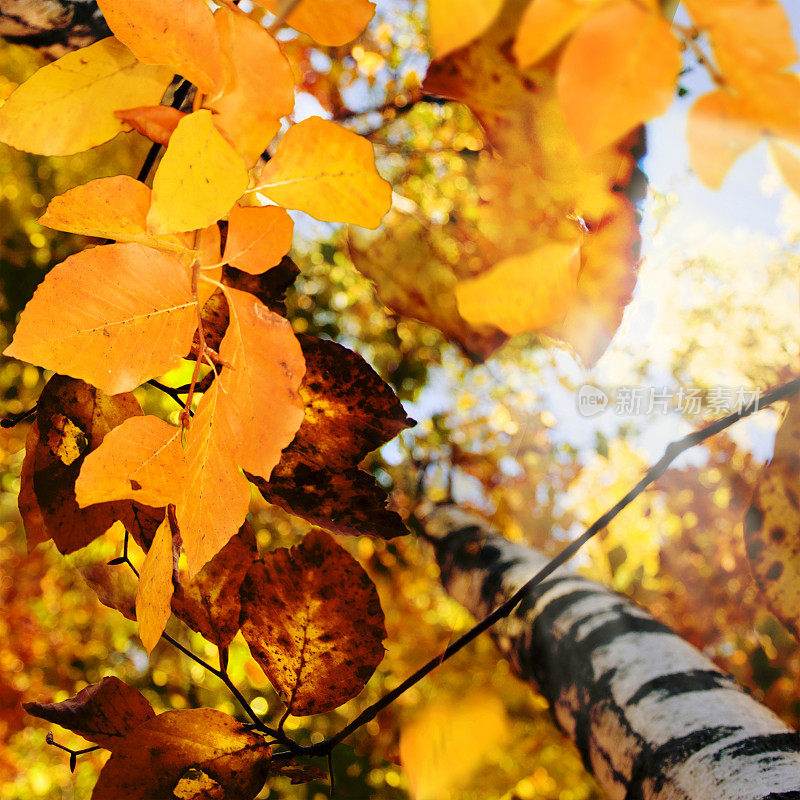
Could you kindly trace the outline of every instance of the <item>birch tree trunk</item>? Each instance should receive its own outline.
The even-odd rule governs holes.
[[[492,627],[492,636],[517,675],[546,696],[560,729],[577,744],[585,763],[612,800],[800,800],[800,737],[767,708],[757,702],[705,656],[634,603],[596,583],[561,569],[528,592],[512,614]],[[509,542],[484,522],[453,507],[439,507],[426,519],[426,530],[432,537],[446,590],[480,619],[519,589],[548,562],[545,557],[532,550]]]

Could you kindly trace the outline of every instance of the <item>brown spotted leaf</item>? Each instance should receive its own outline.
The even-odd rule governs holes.
[[[30,505],[30,486],[25,487],[26,506],[23,510],[23,519],[42,524],[61,552],[65,554],[80,549],[105,532],[118,519],[130,530],[151,529],[154,521],[149,515],[140,514],[136,504],[129,500],[97,504],[83,509],[79,508],[75,496],[75,484],[86,456],[98,448],[107,434],[126,419],[143,413],[133,394],[106,395],[83,381],[56,375],[48,381],[39,400],[37,414],[37,439],[34,449],[25,457],[32,459],[32,489],[39,509],[35,512]]]
[[[180,796],[186,797],[184,776],[190,771],[202,773],[210,779],[210,785],[219,784],[224,791],[219,797],[235,800],[252,800],[260,790],[265,778],[264,764],[270,753],[269,746],[240,722],[222,712],[210,709],[196,709],[165,712],[146,722],[131,732],[115,750],[103,768],[92,795],[93,800],[175,800],[174,790],[180,785]]]
[[[254,657],[265,672],[293,715],[302,716],[330,711],[359,694],[383,657],[384,619],[376,588],[360,565],[324,531],[314,529],[297,547],[277,549],[252,566],[242,586],[242,631]]]
[[[306,373],[300,388],[300,395],[305,405],[305,417],[293,441],[284,451],[268,482],[250,476],[267,500],[332,532],[388,538],[405,534],[406,530],[399,516],[385,507],[387,498],[372,476],[356,467],[367,454],[388,441],[411,424],[395,394],[359,355],[336,343],[301,335],[299,339],[306,362]]]
[[[763,471],[756,486],[751,504],[745,518],[745,542],[750,564],[759,586],[771,609],[784,623],[796,638],[800,638],[800,402],[795,397],[790,404],[776,436],[773,458]]]
[[[59,725],[78,734],[88,740],[113,751],[122,743],[128,734],[142,724],[155,717],[152,707],[139,691],[113,676],[102,678],[99,683],[88,686],[72,698],[58,703],[44,704],[33,702],[25,703],[24,708],[31,715]]]

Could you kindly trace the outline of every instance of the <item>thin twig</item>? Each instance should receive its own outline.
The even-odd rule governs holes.
[[[180,389],[183,387],[173,388],[168,386],[156,380],[152,379],[146,382],[153,387],[158,389],[171,398],[180,406],[185,405],[179,395],[187,392]]]
[[[698,63],[705,68],[715,85],[719,87],[724,86],[726,82],[721,72],[719,72],[713,64],[710,58],[703,50],[698,43],[697,40],[699,33],[698,29],[673,22],[672,27],[681,37],[686,46],[692,51],[696,58]]]
[[[36,413],[38,407],[38,403],[36,403],[28,410],[14,414],[9,414],[0,420],[0,427],[8,429],[13,427],[22,421]]]

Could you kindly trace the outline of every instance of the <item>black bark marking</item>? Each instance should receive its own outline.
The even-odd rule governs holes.
[[[647,697],[654,694],[658,695],[658,701],[683,694],[721,689],[732,689],[736,686],[730,677],[714,670],[693,670],[685,672],[672,673],[655,678],[643,684],[627,702],[629,706],[635,705]]]

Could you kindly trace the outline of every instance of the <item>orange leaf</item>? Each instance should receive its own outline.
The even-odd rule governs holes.
[[[331,710],[359,694],[383,657],[384,619],[376,588],[360,564],[325,532],[317,529],[306,535],[297,547],[276,549],[252,565],[242,586],[242,631],[254,657],[265,672],[293,715],[302,716]]]
[[[121,742],[103,768],[92,795],[92,800],[159,800],[175,797],[207,797],[252,800],[263,786],[265,776],[264,763],[271,750],[262,737],[256,735],[245,725],[220,711],[209,709],[191,709],[165,712],[141,724]],[[205,776],[214,794],[184,794],[178,785],[188,780],[185,775],[190,769]]]
[[[579,26],[609,0],[537,0],[533,0],[526,8],[521,20],[514,46],[514,54],[519,65],[524,68],[537,62],[555,48]]]
[[[214,124],[234,146],[249,166],[255,162],[279,130],[281,117],[288,115],[294,107],[294,78],[290,65],[272,36],[256,22],[222,5],[214,16],[224,50],[231,62],[235,77],[222,94],[208,104],[215,113]]]
[[[61,726],[93,742],[113,751],[129,733],[145,722],[155,717],[152,707],[139,691],[113,676],[103,677],[99,683],[88,686],[73,697],[58,703],[46,704],[32,702],[24,703],[25,710],[33,716]]]
[[[787,185],[796,195],[800,196],[800,157],[795,153],[783,145],[775,141],[770,141],[769,146],[771,155],[783,178]]]
[[[130,499],[152,507],[162,507],[175,502],[183,490],[186,466],[181,441],[181,430],[154,416],[138,416],[127,420],[107,434],[102,445],[87,456],[75,486],[76,500],[81,507],[112,500]]]
[[[127,124],[113,114],[117,109],[139,105],[151,105],[159,102],[172,78],[172,70],[143,64],[117,39],[107,38],[65,56],[43,67],[11,94],[0,110],[0,141],[22,150],[47,155],[68,155],[83,151],[109,140],[127,128]]]
[[[166,146],[178,123],[186,114],[170,106],[159,105],[155,106],[142,106],[114,112],[115,116],[122,120],[135,130],[153,141]]]
[[[116,36],[129,47],[141,62],[167,66],[199,87],[203,92],[213,95],[220,91],[224,85],[221,49],[212,14],[205,0],[139,0],[133,4],[126,0],[99,0],[98,5],[109,26]],[[142,104],[125,104],[124,108]]]
[[[289,321],[271,311],[251,294],[227,287],[225,291],[229,306],[230,321],[220,348],[220,354],[232,367],[223,369],[220,379],[221,391],[227,395],[224,410],[230,428],[236,432],[236,437],[229,445],[236,455],[237,464],[246,471],[268,480],[284,449],[292,440],[304,417],[303,404],[297,392],[306,369],[303,355]]]
[[[716,189],[720,188],[728,172],[738,157],[757,143],[762,133],[760,126],[750,117],[743,100],[724,89],[718,89],[699,98],[690,109],[687,124],[687,134],[690,162],[696,174],[709,188]]]
[[[391,185],[380,177],[375,166],[374,152],[371,143],[362,137],[320,117],[311,117],[290,128],[279,143],[275,154],[260,173],[257,189],[279,205],[301,210],[321,220],[332,222],[346,222],[376,229],[391,205]]]
[[[665,112],[672,101],[682,63],[680,45],[667,22],[658,14],[646,11],[628,0],[611,5],[592,17],[575,33],[566,46],[558,68],[557,91],[568,126],[585,152],[592,153],[614,142],[637,125]]]
[[[70,257],[50,271],[23,312],[12,342],[5,354],[63,374],[81,378],[110,394],[129,391],[147,380],[176,367],[190,348],[196,324],[195,304],[186,270],[173,256],[136,244],[116,244],[89,249]]]
[[[140,243],[151,247],[174,250],[189,250],[192,241],[186,234],[162,236],[154,236],[147,233],[146,228],[147,215],[151,200],[151,189],[145,184],[126,175],[120,175],[93,180],[78,186],[52,199],[39,223],[55,229],[90,236]]]
[[[273,206],[255,207],[244,207],[237,205],[230,211],[224,261],[253,275],[261,273],[278,264],[291,246],[294,223],[284,209]]]
[[[375,13],[375,4],[369,0],[304,0],[296,5],[285,21],[293,28],[307,34],[320,44],[328,46],[338,46],[348,43],[361,33]],[[285,0],[256,0],[260,4],[276,14],[286,4]]]
[[[170,604],[173,592],[173,585],[172,581],[174,560],[172,528],[167,514],[156,532],[140,572],[138,590],[136,598],[136,613],[140,637],[149,655],[162,636],[171,612]]]
[[[154,233],[169,233],[204,228],[225,215],[248,185],[248,174],[241,157],[215,128],[210,110],[201,110],[186,116],[178,123],[166,152],[154,176],[152,201],[147,220],[148,230]]]
[[[493,325],[510,335],[543,329],[563,319],[575,299],[580,263],[580,244],[552,242],[529,253],[504,259],[489,270],[475,278],[460,282],[455,290],[460,314],[474,326]]]
[[[20,485],[18,499],[18,507],[24,526],[28,553],[32,552],[35,547],[49,540],[51,536],[47,527],[43,511],[38,502],[34,486],[35,452],[39,444],[38,423],[34,420],[29,429],[25,444],[25,456],[22,462],[19,481]]]
[[[467,44],[486,30],[496,18],[503,4],[503,0],[429,0],[428,10],[431,46],[434,58],[439,58]]]
[[[239,529],[248,511],[250,496],[249,483],[239,470],[232,445],[236,440],[236,432],[230,426],[230,414],[225,412],[225,404],[231,401],[223,392],[219,380],[215,380],[203,396],[192,420],[187,437],[186,454],[188,464],[184,492],[177,508],[177,516],[184,549],[187,555],[189,575],[193,577],[228,541]]]

